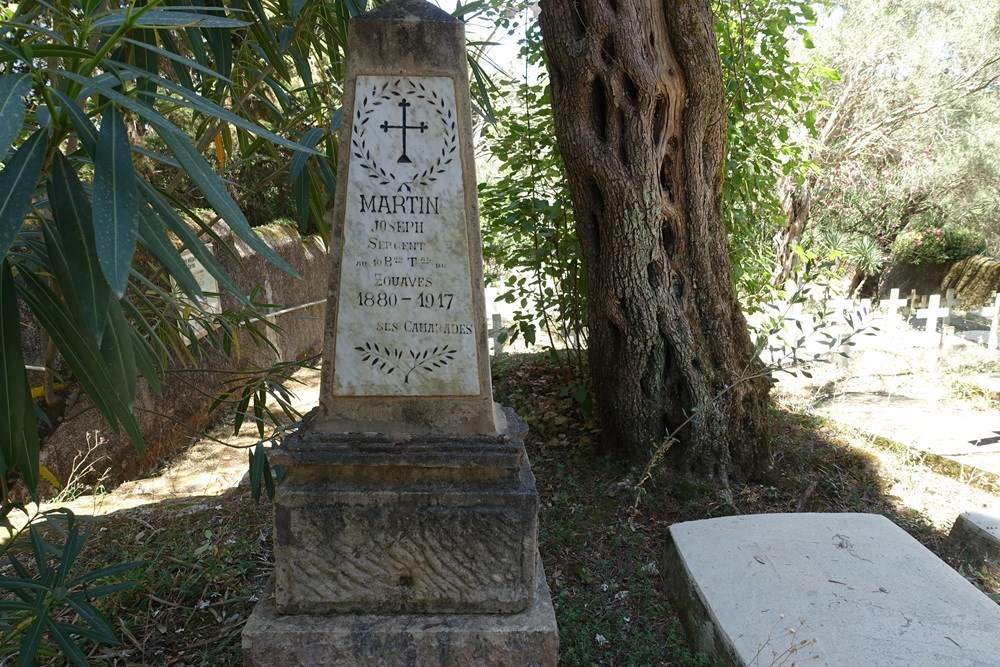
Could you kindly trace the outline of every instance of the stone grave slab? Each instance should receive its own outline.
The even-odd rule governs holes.
[[[782,664],[887,666],[996,665],[1000,651],[1000,607],[886,517],[867,514],[776,514],[728,517],[673,524],[659,568],[694,648],[707,652],[723,665],[765,665]]]
[[[950,535],[956,546],[964,552],[978,559],[1000,561],[1000,512],[976,511],[969,511],[960,515],[953,526]]]

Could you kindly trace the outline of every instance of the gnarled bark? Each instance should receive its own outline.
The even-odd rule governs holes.
[[[727,483],[731,477],[746,477],[761,469],[769,459],[766,419],[767,382],[753,375],[751,343],[731,285],[731,273],[720,212],[726,123],[720,66],[708,1],[678,2],[607,0],[542,0],[541,26],[549,63],[557,138],[566,163],[577,228],[584,254],[588,285],[591,369],[607,446],[639,458],[679,427],[678,444],[669,452],[667,461],[682,472]]]

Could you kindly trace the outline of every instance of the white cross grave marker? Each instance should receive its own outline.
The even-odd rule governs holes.
[[[940,295],[936,295],[929,296],[929,303],[927,308],[922,308],[917,310],[916,315],[916,319],[926,319],[926,332],[929,338],[937,333],[937,320],[942,317],[946,317],[950,311],[949,309],[940,307]]]
[[[987,344],[987,348],[991,350],[998,350],[998,337],[1000,337],[1000,292],[995,292],[993,305],[982,309],[981,314],[984,316],[991,317],[991,322],[989,335]]]
[[[834,319],[840,319],[847,321],[850,316],[849,314],[853,311],[855,304],[852,299],[844,298],[838,298],[828,301],[827,306],[832,312]]]
[[[900,290],[897,288],[892,288],[890,292],[889,298],[881,301],[880,306],[885,309],[889,317],[894,317],[898,315],[898,309],[907,304],[907,300],[899,297]]]
[[[942,319],[944,325],[950,325],[950,310],[961,302],[955,298],[957,296],[954,288],[950,288],[946,290],[945,297],[943,301],[943,306],[949,309],[949,314]]]

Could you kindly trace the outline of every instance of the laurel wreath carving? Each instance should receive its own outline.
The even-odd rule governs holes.
[[[414,186],[426,186],[435,181],[453,161],[457,145],[456,119],[453,110],[446,108],[444,99],[434,91],[428,90],[424,84],[401,78],[391,82],[386,82],[379,86],[373,86],[370,92],[365,93],[355,112],[352,128],[352,148],[362,167],[372,179],[380,185],[397,185],[397,192],[412,192]],[[405,95],[412,96],[428,102],[445,129],[445,141],[440,153],[425,169],[411,173],[399,174],[378,164],[372,157],[365,134],[372,115],[376,109],[386,103]]]
[[[408,384],[410,375],[416,371],[431,373],[453,361],[458,350],[446,345],[418,352],[411,350],[404,351],[368,341],[362,346],[355,346],[355,350],[361,353],[363,362],[372,361],[371,365],[389,376],[398,370],[403,379],[404,384]]]

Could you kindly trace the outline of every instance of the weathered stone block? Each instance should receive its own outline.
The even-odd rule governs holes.
[[[320,485],[289,479],[280,490],[275,505],[276,602],[282,613],[356,612],[443,613],[514,613],[527,608],[534,585],[537,520],[537,496],[533,477],[525,459],[519,475],[504,482],[463,484],[447,481],[390,489],[355,481]]]
[[[994,512],[970,511],[962,514],[958,517],[950,533],[950,537],[954,544],[968,556],[983,560],[993,560],[1000,561],[1000,514]]]
[[[309,615],[281,615],[268,588],[241,633],[245,667],[354,667],[362,665],[385,667],[466,667],[553,667],[557,664],[558,636],[556,621],[540,559],[536,559],[536,569],[533,578],[534,593],[530,607],[518,614],[367,615],[357,614]]]

